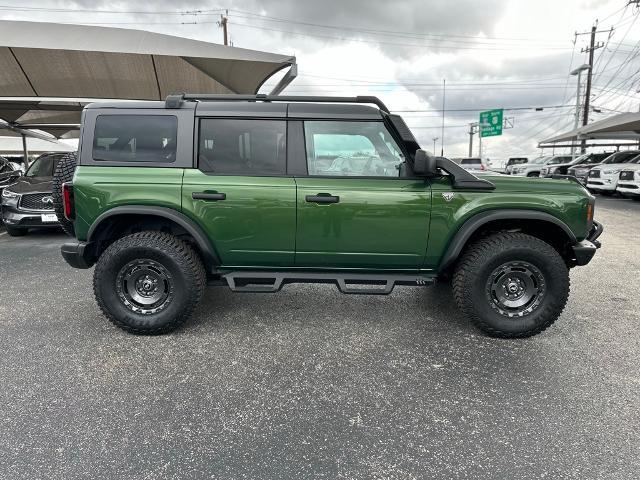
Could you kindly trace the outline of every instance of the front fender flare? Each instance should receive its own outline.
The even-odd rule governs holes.
[[[549,222],[561,228],[573,244],[577,243],[576,236],[566,223],[550,214],[539,211],[513,209],[515,210],[501,210],[487,211],[477,214],[466,220],[454,236],[441,260],[437,271],[441,273],[453,264],[457,259],[470,237],[482,226],[490,222],[498,220],[536,220]]]

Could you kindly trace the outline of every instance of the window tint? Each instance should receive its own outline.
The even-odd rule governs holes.
[[[251,175],[283,175],[286,171],[286,122],[277,120],[202,119],[200,125],[199,158],[199,169],[205,172],[224,174]]]
[[[96,120],[93,148],[93,159],[101,161],[128,162],[145,162],[170,163],[175,161],[176,153],[177,121],[176,116],[160,115],[99,115]]]
[[[362,176],[399,177],[399,166],[404,162],[404,158],[399,147],[387,130],[382,122],[308,121],[305,124],[305,134],[307,157],[308,175]]]
[[[479,165],[482,163],[480,158],[463,158],[460,163],[462,165]]]

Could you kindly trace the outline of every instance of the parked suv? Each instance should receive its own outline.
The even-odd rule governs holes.
[[[610,155],[611,155],[611,152],[606,153],[587,153],[579,156],[567,162],[543,167],[539,176],[547,177],[551,177],[554,175],[565,175],[569,174],[569,168],[584,165],[594,165],[599,163]]]
[[[466,157],[462,158],[451,159],[456,163],[457,163],[464,168],[469,171],[474,172],[484,172],[488,170],[486,163],[483,162],[481,158],[477,157]]]
[[[94,268],[94,290],[98,305],[114,324],[136,334],[159,334],[175,329],[191,315],[207,284],[222,284],[237,292],[275,292],[291,282],[333,282],[344,294],[389,294],[396,285],[424,286],[439,280],[452,283],[455,300],[462,312],[488,334],[501,337],[527,337],[541,332],[557,319],[569,296],[569,268],[588,263],[596,251],[602,226],[593,220],[595,198],[574,180],[537,180],[488,174],[480,179],[446,158],[436,158],[422,150],[406,124],[377,98],[184,95],[168,97],[167,102],[116,102],[91,104],[85,108],[76,170],[72,158],[60,161],[55,181],[62,185],[60,210],[77,240],[62,245],[62,255],[73,268]]]
[[[608,153],[607,156],[598,163],[585,163],[578,165],[576,165],[568,169],[568,175],[576,177],[581,184],[586,185],[589,173],[591,169],[597,166],[605,165],[615,163],[625,162],[634,157],[638,153],[622,151],[620,152]]]
[[[640,201],[640,162],[634,164],[630,164],[626,166],[620,171],[617,186],[617,192],[622,196],[626,198],[632,198],[633,200]]]
[[[2,190],[2,219],[5,224],[7,232],[10,236],[21,236],[26,234],[29,228],[40,227],[59,227],[58,219],[54,211],[54,205],[52,193],[52,187],[53,173],[58,162],[66,154],[62,153],[53,153],[40,155],[31,165],[23,176],[17,177],[17,181]]]
[[[543,156],[532,160],[525,164],[514,166],[512,170],[512,175],[531,177],[539,177],[542,170],[545,166],[560,164],[571,159],[571,155],[567,156]]]
[[[509,158],[505,166],[504,173],[507,174],[511,174],[514,167],[514,166],[528,163],[528,161],[529,161],[527,157],[513,157]]]
[[[591,191],[605,195],[612,195],[616,190],[620,171],[629,165],[640,163],[640,151],[634,150],[629,150],[615,153],[609,157],[602,163],[589,170],[586,187]]]

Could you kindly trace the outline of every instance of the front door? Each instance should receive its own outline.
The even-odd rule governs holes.
[[[183,211],[199,224],[210,238],[221,260],[223,267],[253,267],[262,266],[285,267],[294,265],[296,218],[296,187],[294,179],[286,176],[286,120],[222,119],[204,118],[200,120],[199,133],[198,168],[185,170],[182,193]]]
[[[402,178],[404,154],[382,121],[304,121],[306,152],[307,176],[296,176],[298,216],[295,265],[302,267],[417,270],[423,263],[428,238],[431,196],[429,183],[423,179]]]

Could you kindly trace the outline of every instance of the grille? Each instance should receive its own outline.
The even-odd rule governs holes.
[[[590,170],[589,175],[587,175],[591,178],[600,178],[600,171],[598,170]]]
[[[634,175],[634,171],[622,171],[620,174],[620,180],[633,180]]]
[[[35,194],[26,194],[22,195],[20,202],[20,207],[26,209],[31,210],[46,211],[50,211],[54,210],[53,199],[50,203],[43,201],[43,198],[52,198],[51,194],[45,193],[37,193]]]

